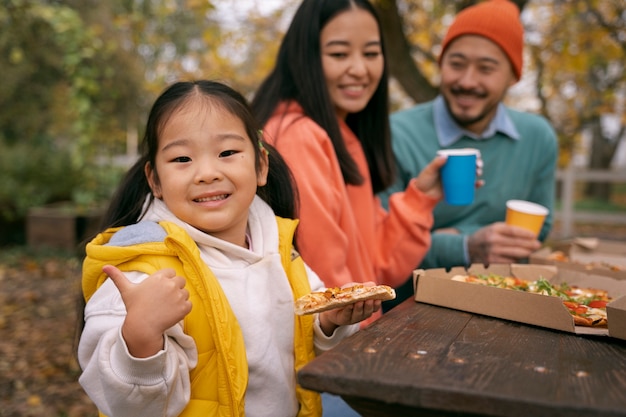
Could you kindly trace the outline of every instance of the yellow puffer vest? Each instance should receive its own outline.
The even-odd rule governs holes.
[[[191,389],[191,398],[181,417],[212,416],[227,417],[244,416],[244,399],[248,378],[248,370],[243,338],[239,325],[215,276],[201,259],[197,245],[181,227],[169,222],[160,222],[167,234],[164,242],[148,242],[126,247],[104,246],[120,228],[110,229],[100,234],[86,246],[87,256],[83,265],[83,293],[87,301],[107,277],[101,269],[104,264],[114,264],[123,271],[140,271],[150,274],[164,268],[172,268],[187,280],[186,287],[190,293],[193,309],[184,319],[184,331],[194,338],[198,352],[198,365],[190,371]],[[279,252],[295,298],[305,295],[311,291],[302,259],[293,249],[292,243],[297,221],[276,217],[279,231]],[[294,343],[295,349],[295,372],[314,358],[313,333],[313,317],[294,315],[295,325]],[[297,417],[321,416],[321,400],[319,394],[297,386],[296,392],[300,407]]]

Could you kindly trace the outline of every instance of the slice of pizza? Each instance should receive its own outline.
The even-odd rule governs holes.
[[[555,251],[553,252],[547,256],[547,259],[556,261],[561,262],[569,262],[570,260],[568,256],[562,251]]]
[[[613,271],[622,271],[626,269],[622,266],[604,261],[594,261],[585,263],[573,260],[562,251],[555,251],[547,256],[547,259],[559,262],[569,262],[580,265],[584,267],[588,270],[597,268],[602,269],[607,269]]]
[[[386,285],[368,286],[359,284],[344,288],[329,288],[322,292],[313,292],[303,296],[295,301],[295,313],[298,315],[311,314],[347,306],[358,302],[372,299],[384,301],[394,299],[396,296],[394,289]]]

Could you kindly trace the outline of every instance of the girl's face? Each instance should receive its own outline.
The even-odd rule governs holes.
[[[353,8],[339,14],[330,20],[322,30],[320,36],[322,65],[327,87],[338,116],[344,120],[348,114],[358,112],[364,109],[377,88],[383,73],[384,65],[384,59],[378,25],[374,17],[368,12],[359,8]]]
[[[194,99],[173,113],[161,129],[154,169],[148,163],[145,168],[149,184],[155,197],[162,199],[169,209],[176,217],[198,229],[226,241],[246,247],[245,234],[248,218],[248,211],[258,187],[265,185],[267,179],[268,163],[266,152],[262,152],[261,170],[257,173],[255,165],[255,150],[241,120],[221,107],[205,99]]]

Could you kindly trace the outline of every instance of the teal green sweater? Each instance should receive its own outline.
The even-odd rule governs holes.
[[[510,199],[529,200],[551,209],[538,239],[544,240],[551,230],[555,187],[555,173],[558,151],[556,136],[552,128],[546,120],[538,115],[516,111],[506,108],[506,113],[521,136],[516,140],[497,132],[491,137],[478,140],[464,136],[449,148],[473,147],[480,150],[484,164],[483,172],[484,186],[476,190],[474,203],[467,206],[451,206],[442,201],[435,208],[433,230],[451,227],[460,230],[460,235],[433,233],[431,247],[419,268],[453,267],[466,264],[464,239],[481,227],[505,219],[505,202]],[[398,166],[398,177],[395,184],[379,195],[386,206],[391,193],[405,189],[410,179],[416,176],[436,156],[436,152],[440,147],[434,124],[432,101],[392,114],[391,119],[393,146]]]

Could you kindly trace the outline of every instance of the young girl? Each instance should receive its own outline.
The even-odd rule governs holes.
[[[384,56],[384,44],[377,14],[368,0],[304,0],[295,15],[280,47],[275,68],[259,88],[252,103],[253,110],[264,125],[265,138],[277,148],[292,170],[299,190],[301,211],[297,243],[303,258],[328,286],[340,286],[351,281],[372,281],[397,287],[406,281],[429,248],[433,209],[442,196],[438,170],[445,162],[445,158],[437,158],[403,191],[391,197],[389,213],[384,210],[375,194],[391,184],[395,168],[391,149],[388,119],[388,79]]]
[[[146,127],[143,155],[128,173],[112,201],[107,216],[109,228],[89,243],[84,267],[85,325],[79,345],[79,359],[83,372],[79,381],[102,413],[111,416],[315,416],[321,414],[319,395],[296,386],[296,370],[313,358],[316,351],[325,351],[358,328],[356,324],[380,308],[380,302],[367,301],[314,316],[294,316],[294,298],[323,288],[322,282],[301,260],[293,248],[295,199],[287,167],[271,146],[263,144],[258,127],[244,98],[227,86],[212,81],[179,82],[166,89],[153,105]]]

